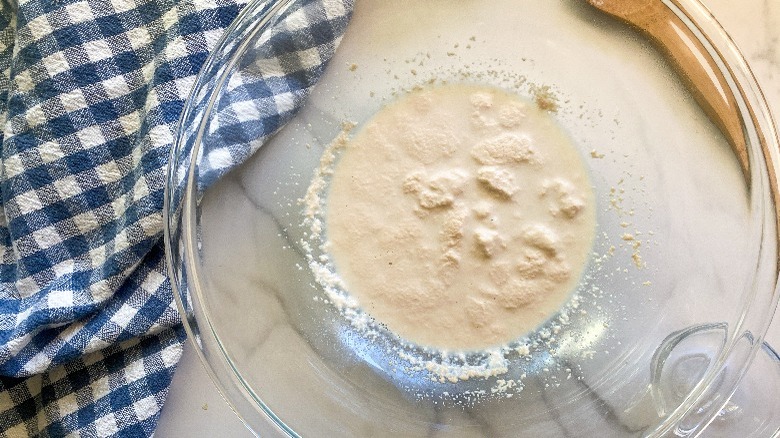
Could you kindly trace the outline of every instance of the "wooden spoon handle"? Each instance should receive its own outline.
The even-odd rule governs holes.
[[[700,41],[682,20],[660,1],[646,3],[641,9],[630,11],[624,19],[633,24],[653,39],[671,62],[702,109],[727,139],[738,159],[746,181],[750,181],[749,163],[745,135],[735,97],[715,61]]]

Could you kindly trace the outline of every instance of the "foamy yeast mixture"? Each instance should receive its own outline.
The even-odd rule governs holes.
[[[403,338],[417,344],[449,350],[478,350],[512,341],[541,324],[562,306],[578,282],[589,253],[595,229],[594,196],[583,161],[569,140],[548,114],[517,96],[494,88],[459,84],[418,89],[380,110],[347,144],[334,170],[327,200],[326,219],[327,247],[346,289],[373,318]]]

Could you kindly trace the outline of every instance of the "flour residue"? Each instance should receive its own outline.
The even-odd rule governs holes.
[[[345,133],[323,154],[323,164],[306,197],[307,215],[314,237],[322,241],[321,253],[310,263],[319,283],[342,312],[351,312],[361,326],[376,321],[405,340],[423,346],[457,351],[497,348],[527,334],[557,312],[569,298],[587,261],[595,226],[594,199],[586,171],[575,148],[546,112],[517,96],[494,88],[466,84],[419,88],[381,110],[351,138]],[[430,362],[418,365],[448,380],[467,379],[475,374],[466,367],[445,373],[441,364]],[[494,359],[474,368],[484,377],[504,372]]]

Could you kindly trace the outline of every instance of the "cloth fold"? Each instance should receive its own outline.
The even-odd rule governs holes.
[[[0,0],[0,107],[1,141],[0,197],[0,436],[151,436],[185,340],[166,270],[162,236],[162,213],[166,165],[180,113],[197,73],[225,30],[244,6],[241,0],[25,0],[16,5]],[[261,66],[250,82],[240,85],[252,110],[241,113],[241,122],[250,124],[247,141],[236,142],[218,162],[215,178],[242,162],[285,123],[303,103],[343,34],[352,7],[351,0],[295,0],[293,11],[274,26],[271,54],[278,60],[270,72]],[[300,75],[299,66],[284,59],[313,59],[298,53],[301,34],[319,45],[332,46]],[[268,90],[273,98],[288,104],[268,111]],[[324,11],[341,11],[340,20]],[[273,119],[273,124],[252,124]]]

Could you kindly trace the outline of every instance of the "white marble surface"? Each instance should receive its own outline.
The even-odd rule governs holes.
[[[193,349],[193,345],[188,343],[171,387],[169,397],[161,416],[156,437],[212,437],[216,436],[247,437],[252,436],[223,400],[210,380]],[[748,60],[764,91],[776,116],[780,113],[780,2],[773,0],[703,0],[735,40]],[[771,328],[767,340],[776,347],[780,346],[780,316],[777,316]]]

